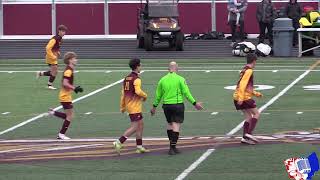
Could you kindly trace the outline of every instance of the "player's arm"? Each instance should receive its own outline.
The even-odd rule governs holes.
[[[238,101],[243,101],[245,98],[245,91],[246,89],[251,76],[252,76],[253,70],[251,69],[247,69],[241,79],[239,84],[238,91],[238,97],[239,95]]]
[[[120,101],[120,110],[121,112],[125,112],[125,106],[124,93],[123,87],[122,86]]]
[[[56,42],[56,40],[55,39],[51,39],[48,43],[46,47],[46,52],[49,57],[49,58],[54,59],[58,58],[57,57],[57,55],[56,57],[52,51],[52,47],[53,48]]]
[[[162,83],[161,79],[158,83],[156,90],[155,98],[153,103],[153,107],[157,107],[159,104],[161,100],[163,95],[162,87]]]
[[[82,92],[83,92],[83,88],[79,86],[76,87],[71,84],[70,81],[71,77],[73,73],[71,70],[66,70],[63,75],[63,80],[62,85],[65,89],[69,89],[74,91],[75,93]]]
[[[181,91],[183,96],[186,97],[189,102],[194,105],[196,104],[196,101],[192,95],[188,86],[185,80],[184,79],[180,81]]]
[[[150,112],[152,116],[156,113],[156,109],[159,104],[161,100],[163,95],[162,86],[162,81],[161,79],[158,83],[156,90],[155,98],[154,100],[152,110],[151,108]]]
[[[147,98],[147,94],[141,89],[141,78],[140,80],[139,78],[135,80],[133,84],[134,84],[135,93],[139,96],[145,99]]]
[[[202,103],[200,102],[196,102],[196,101],[193,97],[187,84],[185,80],[186,79],[182,79],[180,82],[181,87],[183,96],[186,97],[189,102],[192,103],[197,110],[202,110],[203,108]]]

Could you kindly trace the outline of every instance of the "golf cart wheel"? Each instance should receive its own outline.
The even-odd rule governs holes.
[[[143,37],[139,37],[138,35],[137,44],[138,48],[144,48],[144,38]]]
[[[184,34],[181,32],[177,32],[176,35],[175,39],[176,43],[175,41],[176,49],[178,51],[183,51],[184,47],[183,48],[184,38]]]
[[[151,51],[153,46],[153,36],[151,32],[147,32],[146,34],[145,32],[144,40],[144,44],[145,48],[147,51]]]

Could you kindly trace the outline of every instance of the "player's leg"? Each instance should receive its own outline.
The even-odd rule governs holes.
[[[50,70],[51,74],[48,81],[48,88],[51,89],[57,89],[53,87],[53,83],[57,75],[58,71],[58,65],[56,64],[54,64],[50,66]]]
[[[251,115],[252,113],[252,117],[249,122],[250,122],[249,134],[253,134],[252,133],[254,130],[259,119],[260,115],[260,113],[258,109],[256,108],[250,108],[252,109],[248,109],[248,111]]]
[[[245,136],[248,132],[249,134],[250,128],[250,120],[252,117],[251,113],[246,109],[242,109],[244,110],[241,110],[243,114],[245,119],[244,118],[243,131],[243,136],[245,139]]]
[[[73,106],[71,102],[69,103],[63,103],[63,106],[65,110],[66,117],[61,128],[57,138],[60,139],[64,140],[69,139],[70,139],[69,137],[65,136],[65,134],[69,127],[73,118],[74,113],[73,112]]]
[[[184,111],[185,109],[184,104],[178,104],[173,106],[172,121],[172,139],[170,145],[170,149],[172,149],[176,155],[177,154],[181,152],[176,148],[179,138],[181,124],[183,123],[184,119]]]
[[[64,120],[65,120],[67,116],[66,113],[57,111],[54,111],[51,107],[48,112],[48,114],[55,116]]]
[[[139,153],[143,153],[150,152],[150,151],[143,147],[143,142],[142,140],[144,127],[144,123],[143,119],[142,119],[138,121],[138,126],[136,132],[136,142],[137,148],[136,152]]]
[[[131,136],[135,133],[136,133],[138,126],[138,121],[135,120],[133,115],[131,114],[129,114],[129,115],[131,122],[130,126],[119,139],[113,142],[113,145],[117,153],[120,155],[120,150],[122,149],[123,145],[122,145],[127,139],[127,138]]]

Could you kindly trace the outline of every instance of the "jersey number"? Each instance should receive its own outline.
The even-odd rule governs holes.
[[[125,86],[124,89],[125,91],[129,91],[130,89],[129,82],[125,82]]]

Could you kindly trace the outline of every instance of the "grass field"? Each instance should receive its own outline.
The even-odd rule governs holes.
[[[0,179],[30,179],[34,180],[61,179],[76,180],[89,179],[151,179],[155,180],[172,179],[184,179],[179,176],[183,172],[200,157],[207,153],[203,161],[195,166],[194,170],[186,173],[185,179],[264,180],[289,180],[283,161],[292,157],[305,157],[314,152],[319,153],[319,139],[313,139],[312,143],[307,141],[284,141],[280,143],[264,143],[253,146],[244,146],[237,142],[233,147],[223,148],[214,143],[203,146],[204,142],[199,138],[199,145],[190,145],[181,155],[171,156],[166,155],[166,141],[161,141],[163,147],[157,146],[157,140],[145,141],[145,146],[157,152],[138,156],[116,156],[109,147],[98,145],[99,149],[91,149],[90,153],[86,154],[86,148],[81,152],[70,151],[70,158],[80,154],[84,157],[93,153],[101,153],[94,159],[76,159],[72,160],[56,159],[46,159],[41,161],[15,162],[6,162],[1,160],[7,156],[13,156],[20,151],[27,152],[37,152],[34,145],[29,149],[13,143],[0,143],[0,172]],[[303,86],[319,85],[320,68],[317,59],[278,59],[266,58],[259,61],[255,73],[255,84],[272,86],[271,90],[260,90],[265,96],[261,99],[257,99],[257,105],[263,112],[255,133],[269,136],[290,131],[303,131],[312,132],[313,128],[320,127],[319,119],[320,111],[319,87],[312,90],[305,90]],[[51,91],[46,89],[47,78],[35,79],[35,71],[47,69],[41,60],[0,60],[0,140],[54,140],[61,125],[62,121],[56,118],[42,116],[50,107],[54,108],[60,105],[57,97],[59,91]],[[243,119],[242,115],[234,109],[232,98],[233,91],[223,88],[233,85],[237,82],[240,70],[244,64],[244,59],[235,59],[214,60],[179,60],[180,74],[186,78],[193,95],[197,100],[203,102],[205,109],[200,112],[195,111],[190,104],[186,102],[186,118],[182,130],[181,135],[185,137],[204,137],[231,135],[239,136],[243,130],[235,129]],[[90,140],[99,139],[106,143],[122,134],[129,124],[128,115],[119,113],[119,100],[121,79],[128,73],[127,60],[80,60],[75,79],[75,83],[84,87],[85,93],[74,95],[74,99],[81,98],[74,104],[76,116],[67,134],[74,139]],[[157,139],[166,137],[166,126],[164,116],[160,107],[155,117],[151,117],[148,112],[151,108],[157,81],[166,73],[168,61],[164,60],[143,60],[142,87],[148,94],[148,100],[144,105],[145,137]],[[135,144],[131,140],[128,144],[128,155]],[[60,87],[61,72],[54,85]],[[65,144],[57,142],[53,147],[61,147]],[[98,142],[87,142],[79,145],[91,145]],[[316,174],[312,179],[319,179],[320,175]],[[26,158],[35,157],[36,156],[21,156]],[[19,124],[22,127],[11,128]],[[55,155],[50,156],[64,156],[63,154]],[[20,124],[28,120],[28,123]]]

